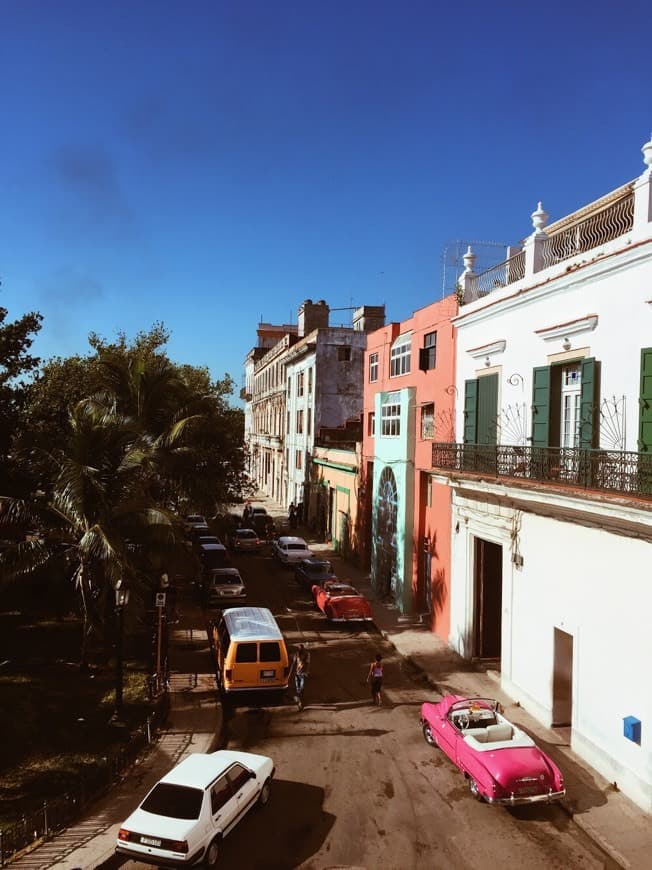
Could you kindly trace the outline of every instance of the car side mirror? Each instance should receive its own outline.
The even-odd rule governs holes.
[[[250,779],[254,779],[256,778],[256,774],[255,771],[249,771],[249,777]]]

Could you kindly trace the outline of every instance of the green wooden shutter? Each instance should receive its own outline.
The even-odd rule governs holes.
[[[487,445],[493,445],[497,444],[498,386],[498,374],[493,374],[478,378],[477,427],[477,443]]]
[[[587,358],[582,361],[581,368],[580,430],[579,448],[584,449],[590,449],[598,444],[599,436],[599,390],[598,367],[595,358]]]
[[[478,380],[474,379],[465,381],[464,414],[464,443],[471,444],[477,443],[477,409],[478,387]]]
[[[534,367],[533,374],[532,424],[532,447],[549,447],[551,374],[550,367]]]
[[[641,352],[641,369],[640,384],[638,448],[639,452],[652,452],[652,348],[644,348]]]

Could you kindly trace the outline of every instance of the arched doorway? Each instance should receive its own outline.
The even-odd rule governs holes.
[[[396,597],[396,542],[397,520],[397,487],[395,477],[391,468],[387,466],[382,471],[379,482],[376,504],[376,534],[375,539],[376,561],[376,569],[375,576],[376,586],[381,595]]]

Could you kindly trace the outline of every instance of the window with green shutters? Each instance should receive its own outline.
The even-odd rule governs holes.
[[[559,447],[559,408],[561,397],[560,374],[562,368],[560,364],[533,368],[532,421],[532,434],[531,439],[533,447]],[[599,446],[599,403],[600,389],[599,378],[600,364],[593,358],[588,358],[581,361],[581,385],[579,447],[588,449]]]
[[[638,450],[645,453],[652,452],[652,348],[644,348],[641,352],[641,365],[640,382],[639,411]]]
[[[471,444],[493,445],[497,444],[498,392],[498,374],[493,374],[465,381],[464,428],[464,443]]]

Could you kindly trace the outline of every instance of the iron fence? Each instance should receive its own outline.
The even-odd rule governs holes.
[[[81,772],[74,788],[55,798],[45,801],[31,812],[25,814],[16,822],[0,829],[0,867],[5,867],[23,850],[41,840],[49,839],[77,820],[88,806],[106,793],[112,785],[120,780],[125,771],[131,767],[147,745],[155,742],[168,712],[168,695],[163,695],[142,726],[132,736],[128,743],[117,752],[101,759],[102,764],[85,773]]]
[[[472,298],[482,297],[498,288],[506,286],[525,277],[525,251],[521,250],[510,258],[471,278],[470,285]]]
[[[555,233],[551,232],[543,247],[543,264],[544,268],[600,246],[629,232],[633,226],[634,208],[634,200],[633,191],[629,190],[627,195],[615,202],[609,204],[599,211],[589,217]]]
[[[437,469],[473,472],[501,478],[566,484],[578,488],[589,489],[652,499],[652,454],[609,450],[551,447],[547,448],[515,445],[488,445],[449,443],[434,443],[432,450],[432,466]]]

